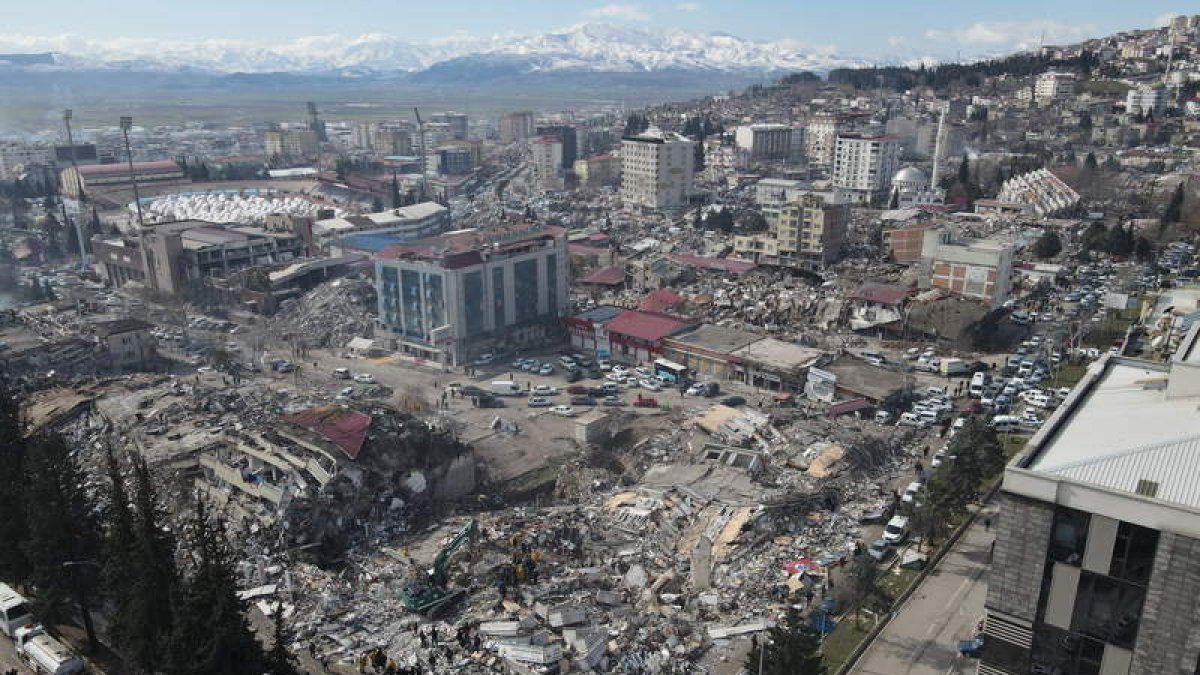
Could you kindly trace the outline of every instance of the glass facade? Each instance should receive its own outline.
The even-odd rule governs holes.
[[[484,285],[482,272],[471,272],[464,275],[463,280],[463,308],[465,316],[464,336],[476,336],[484,333]]]
[[[447,324],[445,295],[443,278],[440,274],[424,273],[422,279],[424,294],[425,325],[426,337],[430,337],[429,333],[435,329]]]
[[[525,260],[513,264],[514,276],[514,302],[515,318],[518,323],[534,320],[539,314],[538,307],[538,267],[537,260]]]
[[[494,329],[499,330],[508,325],[505,298],[506,298],[505,285],[505,271],[503,267],[497,267],[492,270],[492,295],[494,319]]]
[[[1124,522],[1117,522],[1107,575],[1081,568],[1070,609],[1070,629],[1066,630],[1044,623],[1055,563],[1081,567],[1086,552],[1091,560],[1098,551],[1087,552],[1088,534],[1092,516],[1085,512],[1060,507],[1055,512],[1044,575],[1031,656],[1031,672],[1064,675],[1099,675],[1106,644],[1132,651],[1135,645],[1146,592],[1150,579],[1159,538],[1158,531]]]
[[[406,336],[416,338],[423,338],[425,334],[424,324],[422,318],[422,301],[420,283],[420,274],[412,270],[401,270],[400,275],[401,288],[402,326],[401,332]]]
[[[557,278],[557,255],[551,254],[545,257],[545,273],[546,275],[545,286],[547,290],[548,304],[548,311],[553,314],[557,304],[558,291]]]
[[[388,328],[394,330],[399,328],[399,287],[397,269],[390,267],[383,267],[381,273],[380,295],[381,307],[381,320]]]

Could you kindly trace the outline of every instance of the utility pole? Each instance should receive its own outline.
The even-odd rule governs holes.
[[[421,174],[420,189],[420,200],[424,201],[426,197],[427,163],[427,157],[426,144],[424,130],[424,125],[418,109],[414,107],[414,112],[418,128],[418,144],[420,155]]]
[[[129,138],[129,131],[132,127],[132,117],[123,115],[120,119],[120,127],[123,134],[125,147],[127,152],[127,157],[130,179],[132,183],[139,227],[140,230],[145,227],[142,207],[134,168],[130,143]]]

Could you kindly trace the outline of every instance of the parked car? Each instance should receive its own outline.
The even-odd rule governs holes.
[[[570,405],[558,405],[551,408],[551,412],[557,415],[568,417],[574,416],[576,412]]]
[[[537,396],[531,396],[527,402],[529,407],[549,407],[553,405],[549,399]]]
[[[882,535],[882,539],[890,544],[898,544],[904,541],[907,537],[909,533],[909,519],[904,516],[894,516],[887,524]]]
[[[351,375],[349,369],[345,368],[336,368],[333,372],[333,377],[336,379],[350,379]]]
[[[557,388],[547,385],[535,385],[531,390],[535,396],[553,396],[559,393]]]
[[[743,396],[729,396],[721,400],[720,403],[725,406],[734,407],[740,406],[745,404],[746,400]]]
[[[921,483],[914,481],[907,486],[901,498],[901,503],[913,503],[917,495],[923,487]]]
[[[568,394],[576,395],[585,394],[589,393],[589,387],[582,385],[571,385],[566,390]]]
[[[372,374],[366,373],[359,373],[353,376],[354,381],[359,383],[366,384],[371,384],[375,383],[375,379]]]
[[[571,396],[569,400],[570,404],[573,405],[592,406],[596,405],[596,399],[590,395],[584,394],[577,394]]]
[[[893,552],[888,541],[881,538],[873,541],[868,547],[866,552],[869,557],[876,561],[882,562],[892,555]]]
[[[635,407],[648,408],[654,408],[658,407],[658,402],[655,398],[639,396],[638,398],[634,400],[632,405]]]
[[[544,363],[539,367],[538,372],[539,375],[545,376],[553,374],[554,370],[555,370],[553,365],[549,363]]]
[[[626,403],[617,396],[611,395],[605,397],[602,402],[603,405],[608,406],[622,406]]]

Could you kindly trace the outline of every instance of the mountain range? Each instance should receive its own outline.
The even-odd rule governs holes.
[[[234,40],[175,41],[124,39],[100,42],[71,36],[51,38],[0,38],[0,64],[8,68],[79,71],[84,70],[173,73],[187,72],[218,75],[240,73],[286,73],[302,75],[366,76],[423,72],[426,78],[469,76],[471,69],[499,69],[507,74],[562,73],[570,72],[647,73],[670,71],[758,74],[805,70],[824,72],[834,68],[867,65],[865,60],[843,57],[826,48],[808,46],[792,41],[759,42],[721,33],[702,34],[676,29],[654,29],[620,24],[584,23],[564,30],[532,35],[509,35],[486,38],[459,36],[423,43],[409,42],[389,34],[370,34],[353,37],[334,35],[306,37],[270,46]],[[53,65],[39,57],[51,53]]]

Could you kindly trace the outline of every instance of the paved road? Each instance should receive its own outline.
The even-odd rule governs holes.
[[[986,531],[981,517],[975,523],[907,601],[850,672],[859,675],[950,675],[974,673],[977,661],[957,655],[957,641],[971,636],[978,621],[983,615],[987,584],[988,559],[993,536]],[[995,507],[987,506],[984,513],[994,516]]]

